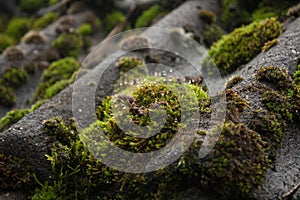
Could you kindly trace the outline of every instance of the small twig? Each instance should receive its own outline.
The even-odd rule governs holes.
[[[295,193],[300,187],[300,182],[294,186],[291,190],[284,194],[283,193],[282,199],[285,199],[289,197]]]

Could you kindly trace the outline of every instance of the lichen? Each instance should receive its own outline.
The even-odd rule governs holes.
[[[53,41],[52,46],[57,49],[60,54],[64,57],[72,57],[77,58],[81,49],[83,46],[83,44],[82,39],[80,35],[75,33],[61,33],[60,36]]]
[[[216,65],[223,73],[227,73],[232,71],[236,69],[242,65],[248,62],[253,58],[259,53],[261,52],[261,49],[266,42],[272,40],[277,37],[281,34],[281,25],[275,18],[271,18],[260,22],[254,22],[249,25],[236,29],[231,33],[222,37],[218,42],[213,45],[209,51],[209,54]]]
[[[163,8],[159,5],[153,5],[142,13],[137,19],[135,23],[135,28],[138,28],[150,26],[152,21],[161,13],[163,12]]]

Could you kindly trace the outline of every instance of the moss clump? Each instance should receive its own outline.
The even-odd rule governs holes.
[[[24,59],[24,54],[22,50],[20,48],[13,46],[14,47],[10,47],[6,49],[4,53],[8,61],[15,63],[16,62],[20,61]]]
[[[83,44],[81,36],[75,33],[62,33],[58,38],[53,41],[52,46],[57,49],[60,54],[64,57],[72,57],[77,58],[81,49],[83,46]]]
[[[15,40],[13,38],[6,34],[2,33],[0,35],[0,53],[2,53],[6,48],[15,44]]]
[[[226,88],[229,89],[230,89],[236,85],[244,80],[244,77],[240,76],[236,75],[238,76],[234,76],[229,79],[226,84]]]
[[[33,20],[29,18],[20,18],[14,17],[16,18],[11,19],[7,27],[6,31],[7,35],[16,39],[17,40],[21,39],[25,33],[26,34],[29,31],[32,26]]]
[[[21,0],[20,7],[21,10],[27,12],[32,13],[37,11],[42,7],[46,6],[48,4],[48,0]]]
[[[116,65],[118,69],[119,67],[120,72],[124,72],[123,73],[128,71],[136,67],[142,66],[145,65],[144,61],[142,59],[135,57],[124,57],[120,59],[119,60],[117,64]]]
[[[163,8],[159,5],[154,5],[152,6],[141,14],[137,19],[135,24],[135,28],[147,27],[147,26],[151,25],[151,23],[159,14],[163,12]]]
[[[230,72],[234,70],[243,64],[247,63],[259,53],[261,52],[261,49],[266,42],[278,37],[281,32],[281,25],[275,18],[271,18],[260,22],[254,22],[249,25],[236,29],[231,33],[222,37],[218,42],[213,45],[209,51],[209,54],[219,69],[223,72]]]
[[[59,60],[52,63],[49,68],[44,71],[41,78],[41,81],[35,93],[35,98],[36,100],[41,99],[46,99],[47,97],[51,97],[64,88],[60,87],[58,90],[58,86],[55,84],[59,84],[60,81],[66,81],[71,78],[74,73],[78,70],[80,66],[74,58],[66,58]],[[65,84],[61,84],[64,86],[66,86]],[[50,91],[52,87],[53,91]]]
[[[46,42],[46,38],[43,34],[42,32],[33,30],[34,31],[31,31],[26,34],[25,35],[22,39],[22,42],[29,44],[42,44]]]
[[[76,31],[76,33],[77,33],[84,36],[88,35],[92,35],[94,31],[92,25],[85,23],[81,25]]]
[[[109,32],[110,31],[118,24],[125,21],[126,19],[125,15],[121,12],[117,11],[114,11],[106,15],[103,21],[103,26],[106,32]]]
[[[199,14],[200,19],[205,20],[203,21],[209,24],[213,24],[212,23],[216,22],[216,17],[214,13],[210,10],[201,10],[200,9]]]
[[[27,183],[30,179],[30,174],[28,171],[27,167],[26,167],[24,159],[20,159],[15,157],[13,157],[10,155],[4,155],[0,153],[0,190],[3,191],[11,191],[19,189]]]
[[[265,52],[269,50],[271,48],[279,43],[279,41],[276,37],[276,39],[274,39],[265,43],[262,49],[263,52]]]
[[[28,80],[28,75],[24,69],[14,68],[16,67],[9,67],[11,68],[7,68],[1,76],[1,77],[0,81],[1,85],[5,85],[10,87],[17,88],[21,86],[23,84]]]
[[[0,101],[0,105],[5,106],[3,107],[7,107],[9,108],[15,105],[16,101],[16,95],[13,89],[9,87],[3,86],[5,85],[0,85],[0,97],[1,95]]]
[[[263,67],[259,69],[256,73],[256,79],[262,82],[265,82],[272,83],[274,86],[275,87],[280,90],[284,90],[287,92],[293,88],[292,81],[292,80],[286,68],[284,68],[277,66],[269,66],[267,67]]]
[[[203,34],[204,38],[203,40],[204,44],[208,47],[211,47],[211,45],[219,40],[224,34],[224,30],[217,25],[216,24],[212,24],[210,25],[205,25],[204,33]]]
[[[36,20],[35,21],[33,25],[33,28],[36,29],[41,29],[45,28],[52,23],[58,19],[59,15],[59,14],[52,12],[50,12],[46,14]]]

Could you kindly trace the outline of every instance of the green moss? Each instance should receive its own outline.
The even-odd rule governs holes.
[[[22,188],[22,186],[25,186],[27,182],[29,182],[30,178],[30,174],[28,171],[28,167],[26,167],[24,159],[20,159],[12,156],[10,155],[4,155],[0,153],[0,190],[3,191],[12,191],[17,190]]]
[[[206,46],[209,47],[214,43],[218,41],[224,34],[224,32],[219,26],[215,24],[210,24],[212,25],[205,25],[205,28],[203,34],[204,38],[203,41]]]
[[[60,54],[64,57],[72,57],[77,58],[81,49],[83,46],[83,44],[81,36],[77,34],[73,33],[62,33],[58,38],[53,41],[52,46],[58,50]]]
[[[238,76],[234,76],[229,79],[226,84],[226,88],[229,89],[230,89],[236,85],[244,80],[244,77],[240,76],[236,75]]]
[[[124,57],[120,59],[119,60],[117,64],[116,65],[118,69],[119,67],[120,72],[126,72],[136,67],[142,66],[146,64],[145,63],[142,59],[135,57]]]
[[[40,189],[38,187],[35,191],[34,195],[32,196],[31,200],[42,200],[40,199],[47,200],[57,200],[58,197],[57,196],[55,193],[54,187],[52,186],[50,186],[47,184],[45,185]]]
[[[40,8],[46,6],[48,4],[48,0],[21,0],[20,5],[20,9],[23,11],[31,13],[38,11]]]
[[[73,58],[65,58],[60,60],[59,60],[52,63],[49,68],[44,71],[41,78],[41,81],[35,93],[35,98],[36,100],[41,99],[43,99],[47,97],[51,97],[63,89],[63,87],[67,85],[66,82],[70,84],[69,80],[72,76],[79,68],[80,67],[76,60]]]
[[[163,8],[159,5],[154,5],[152,6],[141,14],[137,19],[135,24],[135,28],[147,27],[147,26],[151,25],[151,23],[161,12],[162,14]]]
[[[254,22],[249,25],[236,29],[231,33],[222,37],[218,42],[213,45],[209,51],[209,54],[217,66],[223,73],[227,73],[232,71],[236,69],[243,64],[248,62],[261,52],[261,49],[266,42],[272,40],[277,37],[281,34],[281,25],[275,18],[271,18],[260,22]]]
[[[210,24],[216,22],[216,17],[214,13],[210,10],[201,10],[200,9],[199,14],[200,19],[204,20],[206,23]]]
[[[29,18],[20,18],[16,17],[12,19],[11,19],[7,27],[6,32],[9,36],[14,38],[17,40],[21,39],[23,36],[24,35],[29,31],[32,26],[33,20]]]
[[[6,70],[2,73],[0,77],[0,81],[1,85],[5,85],[10,87],[17,88],[24,84],[28,79],[28,75],[26,71],[25,73],[25,70],[21,68],[9,67],[11,68],[4,69]]]
[[[0,101],[0,105],[6,107],[11,107],[15,105],[16,101],[16,95],[13,89],[9,87],[3,86],[5,85],[0,85],[0,97],[1,95]]]
[[[279,41],[276,37],[276,39],[274,39],[265,43],[262,49],[263,52],[265,52],[269,50],[271,48],[279,43]]]
[[[37,29],[41,29],[45,28],[52,23],[58,19],[59,15],[59,14],[52,12],[50,12],[46,14],[36,20],[33,25],[33,28]]]
[[[265,6],[267,7],[263,7],[259,8],[252,13],[252,20],[255,21],[259,21],[267,18],[276,17],[277,15],[276,10],[273,9],[275,8],[269,7]]]
[[[15,44],[15,40],[13,38],[6,34],[2,33],[0,33],[0,53],[2,53],[6,48]]]
[[[117,11],[114,11],[106,15],[103,21],[103,26],[106,32],[109,32],[118,24],[125,21],[126,19],[125,15],[121,12]]]
[[[92,25],[85,23],[81,25],[76,31],[76,33],[80,34],[81,35],[92,35],[94,31]]]

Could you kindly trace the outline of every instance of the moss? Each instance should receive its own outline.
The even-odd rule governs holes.
[[[269,66],[267,67],[263,67],[259,69],[256,73],[256,79],[262,82],[265,82],[272,83],[274,87],[275,87],[280,90],[286,91],[287,92],[293,88],[292,84],[292,80],[286,68],[284,68],[277,66]]]
[[[86,11],[84,18],[84,22],[89,24],[92,25],[93,29],[96,29],[100,27],[102,23],[100,19],[95,15],[96,14],[90,11],[88,11],[87,13]]]
[[[62,33],[58,38],[53,41],[52,46],[58,50],[60,54],[64,57],[72,57],[77,58],[81,49],[83,46],[82,39],[80,35],[73,33]]]
[[[137,67],[145,65],[144,61],[142,59],[135,57],[124,57],[120,59],[119,60],[117,64],[116,65],[118,69],[119,67],[120,72],[126,72],[134,68],[135,67]]]
[[[24,55],[23,51],[19,48],[15,46],[14,46],[7,48],[4,53],[8,61],[12,62],[16,62],[20,61],[24,59]]]
[[[2,33],[0,35],[0,53],[2,53],[6,48],[15,44],[15,40],[13,38],[6,34]]]
[[[9,108],[14,106],[16,102],[16,95],[13,89],[9,87],[3,86],[5,85],[0,85],[0,97],[1,95],[0,101],[0,105],[6,107],[8,107]]]
[[[38,187],[35,191],[34,195],[32,196],[31,200],[42,200],[40,199],[47,200],[56,200],[58,198],[56,194],[55,193],[54,187],[52,186],[50,186],[47,184],[45,185],[40,189]]]
[[[106,32],[109,32],[118,24],[125,21],[126,19],[125,15],[121,12],[117,11],[114,11],[106,15],[103,21],[103,26]]]
[[[204,38],[203,40],[204,44],[208,47],[211,47],[211,45],[219,40],[224,34],[224,30],[222,30],[219,26],[215,24],[210,24],[212,25],[205,25],[205,28],[203,34]]]
[[[244,111],[247,106],[248,108],[248,102],[239,96],[238,93],[231,89],[227,89],[226,92],[227,109],[226,116],[227,120],[231,121],[235,123],[240,123],[239,115]]]
[[[35,21],[33,25],[33,28],[36,29],[41,29],[45,28],[49,25],[57,20],[59,16],[59,14],[52,12],[50,12],[46,14],[36,20]]]
[[[262,7],[255,10],[252,14],[252,20],[255,21],[259,21],[267,18],[276,17],[277,15],[276,10],[273,9],[275,8],[269,7],[265,6],[267,7]]]
[[[6,32],[9,36],[14,38],[17,40],[21,39],[25,33],[26,34],[29,31],[32,26],[33,20],[29,18],[20,18],[14,17],[16,18],[11,19],[7,27]]]
[[[23,11],[31,13],[38,11],[41,7],[47,6],[48,2],[48,0],[21,0],[20,5],[20,9]]]
[[[199,14],[200,19],[201,19],[208,24],[212,24],[212,23],[216,22],[216,17],[214,13],[210,10],[201,10],[200,9]]]
[[[94,31],[92,25],[85,23],[81,25],[76,31],[76,33],[80,34],[81,35],[92,35]]]
[[[12,67],[5,69],[5,71],[1,74],[0,78],[1,77],[0,81],[1,85],[5,85],[10,87],[17,88],[24,84],[28,79],[28,76],[27,71],[26,73],[24,69],[14,68],[16,67]]]
[[[275,18],[271,18],[260,22],[254,22],[249,25],[236,29],[231,33],[222,37],[218,42],[213,45],[209,51],[209,54],[217,66],[223,73],[227,73],[232,71],[236,69],[243,64],[247,63],[259,53],[261,52],[261,49],[266,42],[272,40],[277,37],[281,34],[281,25]]]
[[[63,84],[66,81],[71,78],[74,73],[78,70],[80,66],[74,58],[65,58],[59,60],[52,63],[49,68],[44,71],[41,78],[41,81],[35,93],[35,99],[37,100],[39,99],[43,99],[47,97],[51,97],[56,94],[55,93],[61,91],[62,87],[67,85]]]
[[[234,76],[229,79],[226,84],[226,88],[229,89],[230,89],[236,85],[244,80],[244,77],[240,76],[236,75],[238,76]]]
[[[13,191],[22,188],[22,186],[25,186],[27,182],[29,182],[30,178],[30,174],[28,171],[28,167],[26,167],[24,159],[20,159],[12,156],[10,155],[4,155],[0,153],[0,190],[3,191]]]
[[[33,30],[34,31],[30,31],[26,34],[25,35],[22,39],[22,42],[29,44],[42,44],[46,42],[46,38],[44,34],[42,32]]]
[[[151,25],[151,23],[161,12],[162,14],[163,8],[159,5],[154,5],[152,6],[141,14],[137,19],[135,23],[135,28],[147,27],[147,26]]]
[[[271,48],[279,43],[279,41],[276,37],[276,39],[274,39],[265,43],[262,49],[263,52],[265,52],[269,50]]]

